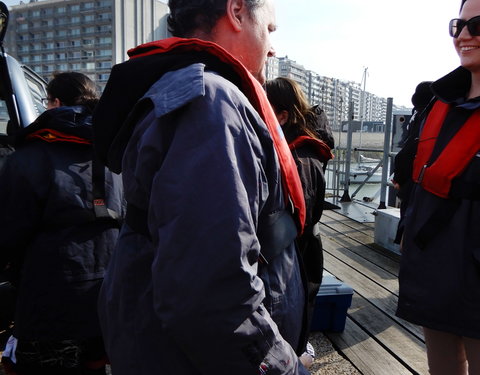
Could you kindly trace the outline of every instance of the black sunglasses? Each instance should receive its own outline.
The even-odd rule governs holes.
[[[466,26],[471,36],[480,36],[480,16],[475,16],[467,21],[460,19],[456,18],[451,20],[449,24],[449,32],[451,37],[457,38],[460,34],[465,26]]]

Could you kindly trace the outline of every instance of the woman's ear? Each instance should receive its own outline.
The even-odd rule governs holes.
[[[278,121],[281,126],[285,125],[288,121],[289,117],[289,113],[285,110],[283,110],[276,114],[277,118]]]
[[[244,18],[248,16],[248,10],[244,0],[228,0],[226,7],[226,15],[228,20],[232,27],[236,31],[241,31],[243,26],[243,22]]]
[[[62,106],[60,99],[56,98],[52,99],[54,100],[49,100],[48,105],[48,109],[55,108]]]

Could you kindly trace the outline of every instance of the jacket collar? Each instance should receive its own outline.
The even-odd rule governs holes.
[[[442,101],[446,103],[467,109],[475,109],[480,108],[480,97],[473,98],[467,100],[466,97],[471,85],[471,72],[461,66],[438,80],[432,83],[431,88],[432,92]]]

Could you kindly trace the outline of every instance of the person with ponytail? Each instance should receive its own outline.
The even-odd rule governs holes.
[[[120,219],[123,214],[123,191],[121,177],[110,172],[95,161],[91,119],[98,97],[94,83],[86,75],[75,72],[62,72],[54,75],[47,87],[46,110],[29,126],[10,136],[14,139],[15,151],[8,158],[0,173],[0,236],[2,243],[0,250],[0,267],[9,270],[10,281],[16,288],[16,307],[14,317],[13,335],[7,343],[2,360],[9,373],[21,375],[84,375],[105,374],[106,357],[97,315],[97,298],[104,273],[118,235]]]
[[[273,108],[296,163],[303,189],[306,205],[306,219],[304,233],[297,238],[297,243],[307,276],[308,282],[308,327],[311,320],[316,296],[322,280],[323,264],[322,242],[318,228],[318,222],[322,216],[325,192],[325,184],[324,169],[327,162],[333,157],[329,145],[320,138],[318,131],[318,110],[310,106],[301,89],[300,85],[291,79],[283,77],[279,77],[275,79],[267,81],[266,86],[267,97]],[[306,364],[310,364],[314,356],[313,348],[307,344],[307,351],[301,358]],[[332,146],[334,142],[329,142]]]

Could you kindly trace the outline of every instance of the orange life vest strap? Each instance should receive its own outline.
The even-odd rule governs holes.
[[[291,151],[301,145],[308,144],[312,145],[316,150],[320,157],[322,162],[326,162],[329,160],[335,158],[329,146],[323,141],[309,136],[304,135],[296,138],[288,144]]]
[[[429,164],[430,159],[437,139],[447,114],[451,106],[438,100],[437,100],[427,118],[419,140],[417,152],[414,162],[412,179],[418,183],[426,190],[436,195],[444,198],[448,198],[453,179],[462,173],[480,148],[480,110],[475,111],[450,141],[433,163]]]
[[[198,39],[187,39],[174,37],[167,39],[146,43],[128,51],[130,58],[134,58],[146,56],[159,53],[174,52],[203,51],[207,52],[215,56],[232,67],[241,79],[242,83],[241,89],[252,105],[257,111],[266,124],[273,141],[280,165],[284,191],[286,198],[286,205],[290,202],[293,206],[299,232],[303,232],[306,212],[302,186],[295,163],[284,137],[280,126],[264,90],[260,84],[244,66],[241,62],[220,46],[214,43]]]
[[[67,142],[81,144],[86,144],[91,145],[92,141],[87,139],[71,135],[51,129],[41,129],[27,135],[25,139],[32,139],[36,138],[48,142]]]

